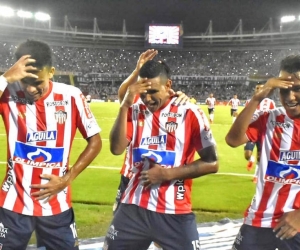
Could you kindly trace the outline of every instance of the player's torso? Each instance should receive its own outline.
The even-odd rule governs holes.
[[[142,105],[135,105],[135,109],[133,109],[133,121],[134,125],[133,138],[128,150],[128,152],[131,156],[130,161],[132,168],[131,170],[133,174],[128,188],[125,193],[125,197],[124,202],[136,204],[148,209],[164,213],[184,213],[190,210],[190,192],[191,180],[175,180],[161,185],[157,185],[149,190],[144,190],[142,185],[138,179],[142,170],[147,170],[150,166],[143,160],[143,155],[149,157],[162,166],[166,168],[181,166],[194,160],[195,149],[191,146],[191,125],[186,117],[188,110],[174,105],[169,105],[164,109],[159,112],[151,113]],[[163,199],[158,200],[158,196],[162,195],[164,192]],[[166,191],[171,194],[166,195]],[[180,203],[182,208],[178,208]]]
[[[250,208],[250,214],[247,220],[249,224],[260,225],[272,227],[276,224],[275,219],[281,216],[283,212],[288,212],[294,209],[300,209],[300,198],[298,194],[300,190],[300,136],[299,132],[300,126],[300,121],[290,119],[284,112],[278,111],[271,111],[267,123],[266,133],[262,135],[261,140],[262,149],[261,154],[259,168],[259,174],[258,178],[264,181],[258,183],[255,197]]]
[[[21,90],[16,86],[9,86],[9,90],[2,102],[2,114],[8,137],[8,154],[7,175],[3,183],[0,205],[16,212],[28,214],[34,213],[34,203],[31,199],[31,193],[33,190],[28,187],[32,184],[37,184],[43,182],[39,175],[44,174],[52,174],[60,176],[64,175],[68,168],[68,159],[71,142],[75,134],[77,126],[76,117],[77,112],[72,95],[72,89],[66,88],[63,84],[53,88],[53,91],[46,98],[33,103],[28,102]],[[16,192],[23,195],[24,201],[14,198]],[[68,208],[69,204],[63,201],[59,210]],[[56,212],[47,204],[46,205],[50,214]],[[27,197],[28,204],[24,207],[25,197]],[[65,201],[65,193],[60,197]],[[44,209],[39,209],[41,214]],[[23,183],[19,186],[17,183]],[[57,204],[56,208],[60,207]]]

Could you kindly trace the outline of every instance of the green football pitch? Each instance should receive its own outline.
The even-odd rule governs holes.
[[[224,138],[230,127],[232,122],[229,106],[217,106],[215,109],[215,119],[211,127],[216,140],[220,166],[218,173],[194,179],[192,194],[193,209],[197,217],[198,222],[213,221],[227,217],[234,219],[238,218],[242,218],[244,211],[249,204],[254,193],[255,185],[251,181],[254,169],[250,173],[246,169],[246,161],[243,156],[243,146],[236,148],[231,148],[226,145]],[[124,155],[115,156],[110,153],[108,136],[118,111],[119,103],[91,103],[90,106],[102,130],[101,134],[103,145],[101,152],[88,168],[72,183],[72,194],[78,232],[80,238],[94,237],[104,235],[107,228],[112,217],[112,209],[120,177],[119,171],[123,160]],[[0,127],[1,144],[0,159],[1,164],[0,175],[4,176],[5,171],[6,141],[5,133],[3,124],[1,122]],[[72,164],[85,146],[87,144],[78,132],[72,147],[70,162]],[[203,106],[203,109],[207,115],[207,108]]]

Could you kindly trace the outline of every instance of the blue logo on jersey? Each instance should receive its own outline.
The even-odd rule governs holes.
[[[146,149],[136,148],[134,149],[133,150],[133,162],[139,162],[143,161],[146,157],[161,165],[166,166],[173,166],[175,162],[175,152],[169,151],[158,151]]]
[[[295,165],[281,164],[277,162],[271,161],[269,161],[268,164],[265,179],[268,181],[281,183],[286,184],[295,184],[300,185],[300,166]]]
[[[159,135],[161,136],[148,137],[142,138],[141,143],[141,145],[145,146],[150,145],[154,145],[165,144],[166,142],[166,135]]]
[[[37,132],[27,133],[26,140],[28,142],[48,141],[52,140],[56,140],[57,136],[57,131],[41,131]]]
[[[63,160],[63,158],[64,148],[57,148],[41,147],[28,145],[20,142],[16,142],[14,156],[14,161],[18,163],[30,165],[38,167],[60,167]]]

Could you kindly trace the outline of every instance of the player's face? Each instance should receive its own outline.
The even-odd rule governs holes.
[[[45,67],[40,70],[31,73],[37,74],[38,78],[29,78],[29,77],[21,79],[20,81],[22,85],[25,92],[27,98],[33,101],[36,101],[43,97],[47,92],[49,88],[49,79],[53,77],[54,72],[54,68],[53,67],[50,69]]]
[[[214,97],[213,96],[213,94],[210,94],[210,98]]]
[[[280,89],[280,99],[282,104],[286,110],[287,113],[290,117],[295,118],[299,118],[300,116],[300,81],[298,77],[300,76],[300,72],[294,73],[293,74],[283,71],[281,71],[279,76],[286,79],[290,76],[292,78],[288,80],[295,82],[294,83],[294,84],[291,88],[285,89]]]
[[[170,96],[169,91],[171,87],[171,80],[167,80],[163,78],[159,77],[154,78],[146,80],[151,83],[151,89],[147,90],[147,93],[140,94],[140,96],[142,100],[147,107],[152,113],[156,111],[163,106]]]

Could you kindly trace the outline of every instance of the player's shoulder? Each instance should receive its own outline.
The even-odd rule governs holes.
[[[59,82],[53,82],[53,91],[57,93],[67,94],[72,95],[80,94],[81,92],[81,91],[78,87],[71,85]]]

